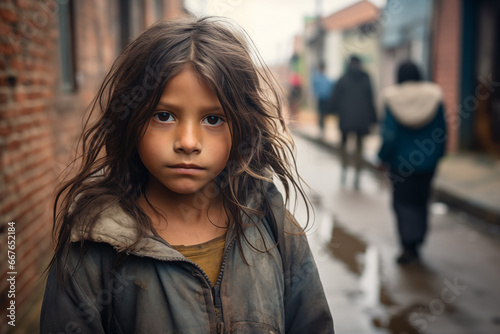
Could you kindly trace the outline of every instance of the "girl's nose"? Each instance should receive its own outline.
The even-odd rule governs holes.
[[[188,154],[195,153],[199,153],[201,150],[201,146],[199,129],[195,126],[190,124],[182,124],[177,128],[176,135],[174,146],[174,150],[179,153],[182,152]]]

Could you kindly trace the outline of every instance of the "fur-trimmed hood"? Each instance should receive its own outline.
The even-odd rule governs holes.
[[[436,84],[429,82],[406,82],[401,84],[389,87],[384,90],[383,95],[384,101],[398,122],[408,127],[415,128],[419,128],[426,125],[433,119],[436,114],[443,97],[441,88]]]
[[[103,205],[94,212],[98,212],[96,221],[91,230],[85,228],[84,221],[90,217],[76,217],[77,221],[71,231],[70,242],[78,242],[84,240],[107,243],[119,252],[123,251],[135,242],[137,235],[136,221],[124,211],[118,204],[110,205],[101,204]],[[145,256],[161,260],[167,260],[173,257],[179,257],[181,254],[172,248],[160,237],[154,235],[152,231],[148,231],[144,237],[130,250],[132,254],[143,257]],[[258,208],[264,199],[264,195],[275,188],[273,184],[264,182],[260,191],[255,191],[249,199],[247,206],[252,209]],[[234,236],[234,229],[230,229],[227,238],[232,239]],[[280,194],[278,200],[282,201]]]
[[[119,205],[113,205],[104,209],[98,216],[93,228],[89,231],[80,219],[73,227],[71,231],[70,242],[78,242],[82,240],[87,240],[97,242],[104,242],[114,247],[118,252],[123,251],[128,247],[133,244],[136,239],[137,233],[136,224],[135,220],[124,212]],[[178,256],[177,252],[166,245],[162,239],[154,236],[152,232],[148,231],[145,237],[140,240],[134,247],[130,253],[140,256],[146,256],[158,259],[165,260],[169,257]]]

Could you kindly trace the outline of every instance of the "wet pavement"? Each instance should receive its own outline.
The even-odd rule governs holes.
[[[500,290],[497,285],[500,280],[500,235],[496,229],[463,213],[452,210],[442,203],[432,203],[429,235],[422,251],[422,263],[399,267],[394,261],[399,251],[390,203],[390,194],[386,181],[367,171],[362,174],[360,191],[352,189],[353,171],[349,170],[346,186],[340,186],[340,164],[335,155],[308,141],[295,136],[297,147],[299,171],[309,186],[308,192],[315,208],[315,221],[308,234],[335,322],[336,333],[392,333],[403,334],[422,333],[485,334],[500,333]],[[295,212],[300,222],[305,216],[301,207]]]

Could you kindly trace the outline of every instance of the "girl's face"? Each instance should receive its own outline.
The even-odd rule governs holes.
[[[169,190],[178,194],[191,194],[203,189],[215,180],[214,179],[226,166],[231,151],[231,137],[228,124],[217,96],[213,90],[203,82],[191,66],[187,66],[167,83],[159,103],[154,112],[144,135],[140,141],[138,148],[138,152],[143,163],[150,173],[150,181],[163,186]]]

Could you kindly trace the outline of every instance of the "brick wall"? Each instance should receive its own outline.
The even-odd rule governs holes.
[[[50,251],[50,203],[56,178],[52,165],[56,143],[52,135],[52,107],[57,79],[54,74],[58,65],[53,61],[57,54],[57,33],[54,7],[44,6],[49,3],[32,1],[1,1],[0,6],[0,28],[1,32],[0,49],[0,157],[0,227],[2,231],[0,245],[0,301],[1,333],[6,331],[7,285],[7,271],[17,271],[15,286],[16,321],[24,310],[21,307],[32,293]],[[15,222],[16,260],[15,270],[7,270],[6,224],[9,220]]]
[[[458,131],[460,123],[457,105],[461,104],[460,97],[460,82],[461,78],[460,74],[461,48],[461,0],[441,0],[436,2],[436,22],[433,33],[434,37],[433,67],[434,69],[434,81],[442,87],[444,94],[444,100],[447,113],[449,134],[448,139],[448,149],[455,152],[458,148]]]
[[[61,87],[61,62],[59,51],[58,2],[54,0],[1,0],[0,5],[0,317],[0,334],[13,329],[6,326],[7,290],[7,222],[14,221],[16,230],[16,332],[20,332],[21,321],[30,313],[35,303],[39,309],[39,297],[36,303],[34,299],[43,293],[44,286],[39,277],[50,259],[52,248],[51,239],[53,195],[61,172],[70,160],[79,134],[84,111],[97,91],[100,82],[119,51],[119,0],[105,1],[95,0],[73,1],[72,15],[74,63],[76,88],[74,92],[62,92]],[[164,13],[157,15],[153,1],[130,0],[142,7],[145,27],[159,17],[174,17],[182,14],[182,3],[178,0],[164,0]]]

